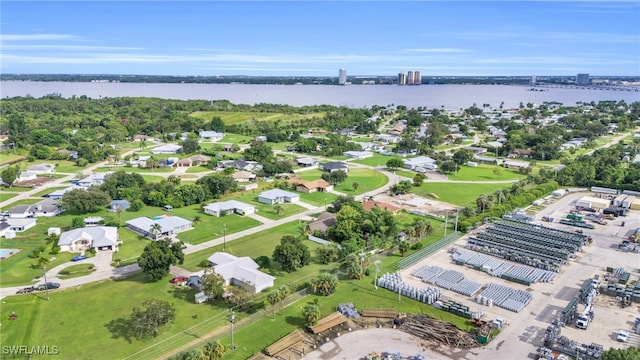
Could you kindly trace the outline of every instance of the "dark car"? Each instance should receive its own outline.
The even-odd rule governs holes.
[[[23,288],[19,290],[18,290],[16,294],[27,294],[33,292],[35,290],[34,287],[25,287],[27,288]]]
[[[75,262],[80,261],[86,259],[86,256],[82,255],[78,255],[80,256],[76,256],[71,259],[71,261]]]
[[[53,282],[49,282],[45,284],[40,284],[35,287],[36,290],[57,289],[61,286],[59,285],[61,284]]]

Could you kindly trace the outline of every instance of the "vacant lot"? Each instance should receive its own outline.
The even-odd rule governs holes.
[[[460,206],[475,206],[477,197],[483,194],[489,194],[498,189],[511,187],[511,184],[492,184],[470,183],[435,183],[427,182],[418,187],[412,188],[411,192],[430,199],[435,199],[430,194],[432,193],[438,195],[437,200],[448,203]]]
[[[341,184],[335,187],[336,190],[347,195],[358,195],[381,187],[387,184],[388,178],[383,174],[372,169],[366,168],[355,168],[349,170],[347,179]],[[320,178],[322,174],[322,171],[315,169],[314,170],[304,171],[297,174],[304,180],[315,180]],[[357,189],[354,191],[353,185],[354,181],[358,183]]]
[[[220,117],[226,125],[240,124],[252,121],[277,121],[286,122],[296,120],[301,120],[315,118],[321,118],[325,116],[325,113],[295,114],[276,113],[258,112],[236,112],[214,111],[208,111],[204,112],[195,112],[189,115],[206,122],[211,120],[214,117]]]
[[[519,180],[524,178],[527,176],[518,172],[497,166],[485,165],[481,165],[477,167],[471,167],[464,165],[459,168],[459,171],[448,175],[449,180],[459,180],[482,181],[505,180]]]

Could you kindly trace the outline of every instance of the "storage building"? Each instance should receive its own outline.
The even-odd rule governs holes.
[[[630,205],[630,209],[633,210],[640,210],[640,198],[636,198]]]
[[[604,199],[588,196],[584,196],[576,202],[576,206],[583,207],[583,208],[602,209],[608,208],[610,205],[610,201],[606,199]]]
[[[624,208],[629,209],[636,199],[636,197],[634,196],[628,196],[621,204],[620,206]]]
[[[616,206],[621,207],[624,201],[627,197],[626,195],[620,195],[616,197],[615,198],[613,201],[613,205]]]

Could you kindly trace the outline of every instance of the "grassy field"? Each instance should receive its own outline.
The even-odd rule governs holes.
[[[159,182],[164,179],[166,179],[166,178],[162,176],[150,175],[145,174],[141,176],[143,177],[143,179],[148,183],[155,183]]]
[[[4,202],[5,201],[13,198],[19,195],[19,193],[14,193],[2,192],[4,193],[0,193],[0,202]]]
[[[274,122],[278,121],[285,122],[296,120],[301,120],[315,118],[321,118],[325,116],[324,112],[305,114],[292,114],[263,112],[237,112],[215,111],[203,111],[201,112],[195,112],[190,114],[190,116],[208,122],[215,116],[220,117],[226,125],[239,124],[251,121],[270,121]],[[227,141],[224,138],[223,141]]]
[[[348,176],[345,182],[335,187],[336,190],[348,195],[358,195],[378,188],[383,186],[388,183],[388,178],[383,174],[372,169],[356,168],[358,169],[349,169]],[[297,173],[305,181],[318,179],[322,176],[322,171],[317,169]],[[359,185],[358,189],[354,192],[352,184],[357,181]]]
[[[328,205],[334,201],[338,196],[332,193],[320,192],[315,192],[313,193],[299,193],[302,201],[313,205],[320,206]]]
[[[200,173],[210,171],[212,171],[212,169],[208,167],[204,166],[192,166],[194,167],[189,167],[186,171],[186,173]]]
[[[171,167],[157,168],[152,170],[147,168],[131,167],[124,167],[120,166],[118,167],[107,166],[103,167],[96,168],[94,172],[118,171],[122,170],[128,173],[147,173],[151,174],[156,173],[169,173],[175,171],[175,167]]]
[[[518,180],[527,177],[525,175],[513,170],[503,168],[498,166],[484,165],[480,165],[477,167],[472,167],[464,165],[460,167],[458,172],[448,175],[449,180],[483,181],[504,180]],[[498,169],[498,174],[494,173],[495,169]]]
[[[386,166],[387,161],[391,159],[403,159],[399,157],[383,155],[376,153],[374,153],[374,155],[370,157],[363,159],[359,160],[355,160],[352,162],[362,164],[375,167],[382,166]]]
[[[50,187],[38,192],[33,194],[32,196],[35,197],[43,197],[55,191],[60,190],[67,188],[68,187]]]
[[[242,144],[247,144],[251,142],[252,138],[253,137],[238,134],[226,133],[222,140],[220,140],[221,143]]]
[[[16,160],[24,157],[26,159],[24,155],[12,152],[13,151],[5,150],[7,151],[2,151],[0,154],[0,165],[7,163],[10,163]]]
[[[460,206],[475,206],[476,198],[482,194],[489,194],[500,188],[509,188],[512,184],[498,184],[466,183],[425,183],[419,187],[414,187],[411,192],[429,199],[434,199],[428,194],[433,193],[439,196],[437,200]]]

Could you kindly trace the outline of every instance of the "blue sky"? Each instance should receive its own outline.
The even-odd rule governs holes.
[[[421,70],[424,75],[571,75],[584,72],[594,75],[640,75],[640,2],[579,1],[575,2],[545,1],[524,2],[520,1],[422,1],[400,2],[368,1],[256,1],[141,1],[3,1],[0,6],[0,72],[7,73],[139,74],[164,75],[246,75],[337,76],[338,68],[345,67],[350,75],[394,75],[401,71]]]

